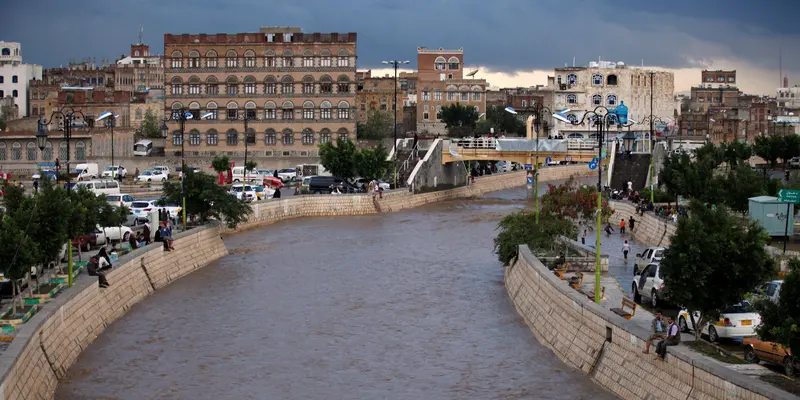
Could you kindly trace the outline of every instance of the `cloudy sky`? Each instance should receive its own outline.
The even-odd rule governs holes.
[[[383,59],[409,59],[414,66],[417,46],[464,48],[467,68],[481,67],[478,75],[497,87],[544,84],[547,72],[576,60],[576,65],[584,65],[590,60],[602,59],[671,69],[676,71],[676,90],[681,91],[698,82],[700,69],[737,69],[739,85],[747,93],[774,94],[779,83],[778,58],[782,48],[784,74],[789,76],[791,85],[800,84],[800,26],[796,19],[800,12],[800,0],[688,0],[652,1],[630,0],[527,0],[393,0],[306,0],[299,2],[272,0],[135,0],[102,1],[98,0],[6,0],[0,40],[22,42],[24,60],[50,67],[89,57],[113,59],[128,51],[130,42],[136,42],[139,23],[144,25],[144,38],[154,52],[163,53],[163,33],[214,33],[257,32],[261,25],[301,26],[305,32],[358,32],[359,69],[378,69]]]

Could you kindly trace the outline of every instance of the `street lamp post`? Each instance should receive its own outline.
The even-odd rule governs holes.
[[[397,164],[397,92],[397,73],[399,65],[408,64],[409,61],[390,60],[392,61],[382,61],[383,64],[392,65],[394,69],[394,98],[393,103],[394,125],[393,129],[394,135],[393,145],[394,163],[394,188],[397,189],[398,187]]]
[[[119,172],[119,168],[114,169],[115,165],[114,160],[115,149],[114,142],[114,128],[116,124],[116,119],[120,116],[110,111],[104,111],[96,120],[97,122],[104,121],[106,128],[110,129],[111,135],[111,169],[112,179],[115,179]]]
[[[530,114],[526,120],[526,127],[532,126],[536,134],[535,141],[535,145],[536,149],[535,156],[534,187],[535,209],[535,222],[539,224],[540,204],[538,191],[539,185],[539,175],[538,171],[539,167],[539,138],[543,127],[546,134],[549,128],[547,121],[542,121],[544,115],[551,115],[552,111],[547,107],[540,103],[534,103],[533,107],[527,107],[521,111],[524,114]],[[511,106],[505,108],[505,111],[514,114],[520,114]]]
[[[247,182],[248,170],[247,161],[248,151],[248,146],[250,139],[250,134],[248,128],[248,121],[257,119],[255,117],[251,118],[248,114],[248,110],[246,110],[243,116],[244,128],[245,155],[244,156],[244,173],[243,180]]]
[[[68,107],[53,112],[49,120],[41,119],[37,121],[38,126],[37,141],[40,149],[44,149],[46,142],[48,126],[57,119],[61,119],[63,124],[64,138],[67,144],[66,165],[66,176],[67,180],[66,187],[68,197],[71,201],[70,162],[70,145],[72,129],[76,120],[85,120],[85,116],[81,111]],[[72,287],[73,281],[73,263],[71,238],[68,238],[67,248],[68,264],[68,276],[67,281],[68,287]],[[67,220],[67,231],[69,231],[69,220]]]
[[[562,122],[574,125],[581,125],[588,117],[594,119],[597,128],[598,140],[598,159],[597,166],[598,174],[597,197],[596,224],[596,243],[595,278],[595,302],[599,304],[601,300],[601,254],[602,194],[602,164],[603,142],[606,125],[611,126],[615,121],[619,128],[629,126],[627,115],[627,109],[622,101],[619,106],[625,108],[610,110],[606,107],[600,106],[596,107],[593,111],[586,112],[580,120],[573,122],[562,112],[553,113],[553,117]]]
[[[180,131],[181,155],[181,171],[182,175],[186,174],[186,170],[184,144],[185,126],[186,121],[193,118],[194,115],[182,108],[173,110],[169,117],[164,119],[162,126],[162,137],[166,139],[168,137],[169,129],[166,121],[177,121],[179,125]],[[182,215],[183,230],[186,231],[186,196],[183,175],[180,180],[181,185],[182,205],[181,209]]]

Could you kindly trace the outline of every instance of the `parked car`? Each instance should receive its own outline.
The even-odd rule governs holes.
[[[131,228],[127,226],[111,227],[101,227],[98,225],[93,233],[96,237],[96,243],[99,245],[104,245],[113,242],[122,240],[126,233],[130,234],[132,232]]]
[[[641,253],[636,255],[634,263],[635,270],[641,271],[643,267],[651,263],[656,263],[660,262],[663,258],[664,252],[668,247],[649,247]]]
[[[100,195],[103,194],[108,195],[115,194],[119,194],[120,192],[119,182],[112,180],[94,180],[92,181],[87,181],[79,182],[75,183],[75,187],[79,189],[84,188],[92,192],[96,195]]]
[[[168,180],[170,177],[171,176],[169,167],[161,165],[157,166],[153,166],[155,167],[151,168],[152,171],[159,171],[163,172],[164,176],[165,174]]]
[[[132,203],[136,200],[129,194],[106,194],[106,201],[113,206],[123,206],[131,208]]]
[[[134,221],[133,225],[139,225],[149,218],[150,213],[159,209],[165,209],[168,213],[170,218],[177,219],[182,210],[181,206],[169,205],[159,205],[157,204],[159,200],[139,200],[131,203],[130,210],[135,219],[137,216],[139,219]]]
[[[272,197],[275,192],[275,190],[271,188],[264,186],[256,186],[253,188],[256,194],[257,200],[261,200],[268,199],[272,198]]]
[[[731,338],[750,337],[756,335],[755,329],[761,322],[761,317],[754,309],[750,302],[743,301],[728,308],[721,313],[718,321],[713,323],[707,322],[701,327],[701,334],[707,335],[710,342],[716,342],[721,338]],[[692,323],[687,310],[680,310],[678,317],[678,323],[682,330],[688,330],[690,326],[694,330],[694,325],[689,325]],[[699,320],[700,314],[695,311],[695,324]]]
[[[645,266],[643,270],[635,275],[632,282],[631,292],[635,301],[641,303],[643,297],[647,297],[653,307],[658,307],[659,300],[663,299],[663,293],[665,285],[659,263],[650,263]]]
[[[49,180],[56,180],[57,176],[57,172],[55,170],[45,169],[40,172],[38,171],[32,175],[32,179],[34,180],[38,180],[43,178],[43,177]]]
[[[373,179],[362,178],[358,178],[353,181],[352,185],[357,188],[359,192],[365,192],[369,189],[369,184]],[[378,180],[379,186],[381,188],[384,190],[390,190],[392,185],[389,183],[382,180]]]
[[[789,164],[790,168],[800,168],[800,157],[794,157],[790,159]]]
[[[774,302],[778,303],[777,302],[779,298],[783,280],[774,280],[764,284],[760,287],[758,291],[758,295],[768,298]]]
[[[296,179],[296,169],[294,168],[286,168],[278,170],[278,178],[279,178],[285,183],[293,180]]]
[[[146,170],[140,175],[136,179],[137,181],[142,182],[147,182],[158,181],[165,182],[169,177],[161,170]]]
[[[98,164],[94,163],[82,163],[77,165],[75,170],[77,174],[77,180],[80,181],[90,179],[96,179],[99,175],[99,168]]]
[[[102,173],[102,177],[107,178],[112,178],[118,175],[120,175],[125,176],[127,173],[126,169],[122,166],[112,165],[114,166],[108,166]]]
[[[81,250],[82,251],[90,251],[92,247],[97,246],[97,235],[94,233],[90,233],[88,234],[80,236],[71,240],[72,246]]]
[[[782,365],[784,368],[784,373],[790,377],[796,374],[800,365],[800,359],[792,355],[791,350],[777,343],[765,341],[763,341],[756,337],[748,337],[743,339],[744,355],[745,360],[749,362],[756,363],[763,361],[774,364]]]
[[[234,196],[238,199],[247,202],[251,202],[256,200],[257,196],[255,191],[251,185],[243,184],[235,184],[232,185],[229,193]]]

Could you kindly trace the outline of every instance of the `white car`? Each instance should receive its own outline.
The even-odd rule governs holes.
[[[123,206],[131,208],[132,204],[135,200],[132,195],[126,194],[106,194],[106,201],[113,206]]]
[[[288,181],[290,181],[296,179],[296,175],[297,173],[295,168],[284,168],[286,169],[282,169],[278,170],[278,178],[282,180],[284,183]]]
[[[780,296],[780,292],[783,284],[783,280],[773,280],[762,285],[759,289],[759,294],[767,298],[776,303],[777,303]]]
[[[129,235],[132,231],[131,228],[127,226],[111,227],[100,227],[98,224],[94,233],[96,236],[96,244],[101,245],[116,241],[121,241],[127,232]]]
[[[178,206],[173,206],[169,205],[161,206],[157,204],[158,200],[142,200],[138,201],[133,201],[130,207],[129,207],[132,214],[138,217],[147,218],[152,211],[156,211],[159,209],[165,209],[169,214],[170,218],[177,219],[182,210],[182,208]]]
[[[170,171],[169,167],[161,165],[159,166],[155,166],[150,170],[155,171],[159,171],[163,172],[163,174],[167,176],[167,179],[169,179],[170,175]]]
[[[233,195],[238,199],[242,200],[246,202],[250,202],[255,201],[257,197],[257,193],[251,185],[243,184],[236,184],[232,185],[229,193]]]
[[[109,166],[101,173],[102,177],[112,178],[118,175],[122,175],[124,177],[127,173],[126,169],[122,166],[118,166],[114,165],[116,166]]]
[[[146,170],[140,175],[136,179],[137,181],[142,182],[150,182],[157,181],[164,182],[168,180],[168,176],[163,171],[157,170]]]
[[[643,297],[649,298],[651,304],[654,308],[658,306],[659,298],[663,298],[663,293],[665,285],[659,263],[650,263],[644,267],[642,271],[634,276],[631,287],[631,294],[635,302],[641,303]]]
[[[635,267],[635,270],[640,271],[647,265],[651,263],[659,263],[663,258],[664,252],[668,247],[649,247],[640,254],[636,254],[634,263]]]
[[[755,311],[750,303],[746,301],[744,301],[726,309],[720,316],[719,320],[714,323],[705,323],[701,330],[701,334],[706,334],[711,342],[716,342],[721,338],[739,338],[743,337],[756,336],[756,328],[761,322],[761,315]],[[689,331],[690,326],[694,327],[689,316],[688,311],[684,309],[679,312],[678,322],[681,329],[685,332]],[[699,321],[700,313],[694,312],[695,324]]]

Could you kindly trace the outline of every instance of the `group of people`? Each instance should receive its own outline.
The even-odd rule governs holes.
[[[656,310],[656,314],[651,323],[651,329],[652,333],[649,339],[647,340],[643,354],[648,354],[653,341],[659,340],[656,346],[657,359],[664,361],[668,346],[675,346],[679,344],[681,340],[679,327],[676,323],[674,317],[670,316],[665,319],[660,310]]]
[[[97,254],[91,257],[89,262],[87,264],[87,271],[90,276],[98,276],[98,283],[100,288],[106,288],[110,285],[106,277],[106,271],[112,269],[112,258],[104,245]],[[116,254],[116,249],[112,246],[111,254]]]

